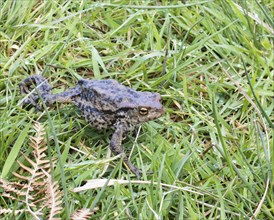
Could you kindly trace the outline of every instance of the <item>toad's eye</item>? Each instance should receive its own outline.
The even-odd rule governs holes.
[[[142,115],[147,115],[148,113],[148,108],[142,107],[140,107],[139,110],[139,114]]]

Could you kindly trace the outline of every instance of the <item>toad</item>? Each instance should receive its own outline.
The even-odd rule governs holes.
[[[140,179],[141,171],[133,165],[125,154],[122,148],[122,143],[123,137],[137,125],[144,122],[156,119],[163,115],[164,109],[161,103],[161,97],[159,93],[143,92],[137,91],[123,85],[112,79],[100,80],[95,80],[81,79],[76,86],[68,90],[58,94],[51,94],[51,87],[47,80],[42,75],[33,75],[24,80],[19,86],[22,94],[29,94],[22,103],[25,105],[29,104],[36,107],[37,109],[41,109],[39,103],[39,95],[47,106],[52,106],[58,103],[72,103],[79,108],[86,121],[92,126],[100,130],[110,128],[114,130],[110,143],[110,150],[116,155],[121,155],[126,166]],[[35,88],[37,89],[31,92]]]

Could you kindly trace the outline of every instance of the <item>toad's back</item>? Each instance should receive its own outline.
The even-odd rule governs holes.
[[[79,80],[78,85],[81,89],[81,93],[73,99],[74,104],[80,108],[86,120],[90,122],[91,125],[99,129],[110,127],[116,124],[117,120],[125,122],[131,126],[140,122],[152,120],[160,116],[163,112],[163,108],[160,102],[160,96],[158,93],[140,92],[134,90],[121,84],[114,80],[90,80],[82,79],[84,80]],[[148,110],[146,114],[140,115],[140,108]]]

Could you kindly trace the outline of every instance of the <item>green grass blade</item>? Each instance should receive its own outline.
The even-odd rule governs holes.
[[[6,178],[10,171],[10,170],[14,164],[15,161],[18,156],[20,150],[22,145],[24,142],[27,136],[29,130],[31,126],[31,123],[29,123],[22,131],[18,137],[11,150],[6,160],[2,170],[1,177],[2,178]]]

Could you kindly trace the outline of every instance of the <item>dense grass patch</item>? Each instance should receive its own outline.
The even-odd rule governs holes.
[[[70,0],[59,1],[7,0],[0,3],[0,162],[2,178],[16,180],[12,173],[19,170],[16,160],[24,161],[19,151],[29,155],[28,136],[34,132],[30,124],[35,120],[39,120],[47,130],[47,142],[50,147],[49,159],[61,161],[61,168],[57,164],[54,179],[59,182],[63,193],[64,208],[62,218],[68,219],[69,214],[80,208],[100,208],[91,219],[274,219],[273,179],[274,155],[273,145],[274,71],[273,39],[274,33],[274,3],[270,0],[262,1],[258,0],[236,1],[227,0],[213,1],[100,1],[96,2]],[[30,75],[39,73],[46,77],[54,88],[53,92],[58,93],[74,86],[79,78],[100,79],[111,78],[140,91],[160,92],[167,112],[160,119],[144,124],[125,139],[123,145],[132,162],[145,171],[150,170],[154,174],[145,174],[140,182],[134,182],[137,178],[124,168],[120,160],[109,155],[108,146],[112,131],[99,132],[89,126],[72,105],[60,105],[43,112],[22,108],[20,102],[22,98],[18,86],[21,81]],[[128,184],[116,183],[112,186],[105,186],[74,193],[73,188],[83,185],[90,179],[128,179]],[[14,203],[12,208],[3,197],[0,202],[2,208],[19,209],[23,204]],[[15,217],[19,219],[27,219],[28,212]],[[3,216],[8,219],[14,218],[13,214]]]

